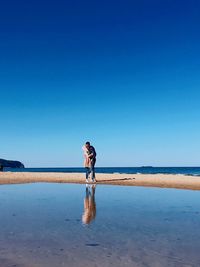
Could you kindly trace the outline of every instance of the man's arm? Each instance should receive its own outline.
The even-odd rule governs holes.
[[[94,153],[91,153],[87,156],[90,158],[92,158],[94,155]]]
[[[96,152],[93,146],[91,149],[91,153],[87,156],[90,158],[92,158],[96,156]]]

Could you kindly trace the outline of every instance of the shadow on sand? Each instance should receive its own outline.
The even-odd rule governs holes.
[[[114,181],[118,182],[116,181],[122,181],[133,180],[137,178],[122,178],[120,179],[111,179],[99,181],[97,180],[98,183],[111,182],[116,182]]]

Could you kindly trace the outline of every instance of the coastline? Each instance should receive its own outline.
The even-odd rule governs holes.
[[[156,187],[165,188],[190,189],[193,190],[200,190],[200,179],[195,176],[179,174],[119,174],[115,174],[97,173],[97,184],[117,185],[134,186]],[[85,173],[73,173],[43,172],[2,172],[0,175],[0,185],[5,184],[12,184],[35,183],[39,182],[56,183],[72,183],[85,184]]]

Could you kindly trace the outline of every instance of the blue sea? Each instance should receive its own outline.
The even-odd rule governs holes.
[[[99,173],[117,173],[136,174],[181,174],[195,176],[200,176],[200,167],[96,167],[96,172]],[[62,167],[64,168],[34,168],[14,169],[6,169],[10,171],[27,172],[63,172],[67,173],[76,172],[85,172],[85,168],[75,167],[66,168]]]

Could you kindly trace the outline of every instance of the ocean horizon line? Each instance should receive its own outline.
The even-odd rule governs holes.
[[[96,166],[96,168],[200,168],[200,164],[199,166],[194,166],[190,165],[192,166],[187,165],[183,166],[178,165],[176,166],[147,166],[143,165],[145,166]],[[32,168],[30,169],[39,168],[49,168],[47,169],[54,168],[85,168],[82,166],[53,166],[55,167],[47,166],[33,166],[35,167],[28,166],[26,167],[25,165],[25,169],[28,169]]]

